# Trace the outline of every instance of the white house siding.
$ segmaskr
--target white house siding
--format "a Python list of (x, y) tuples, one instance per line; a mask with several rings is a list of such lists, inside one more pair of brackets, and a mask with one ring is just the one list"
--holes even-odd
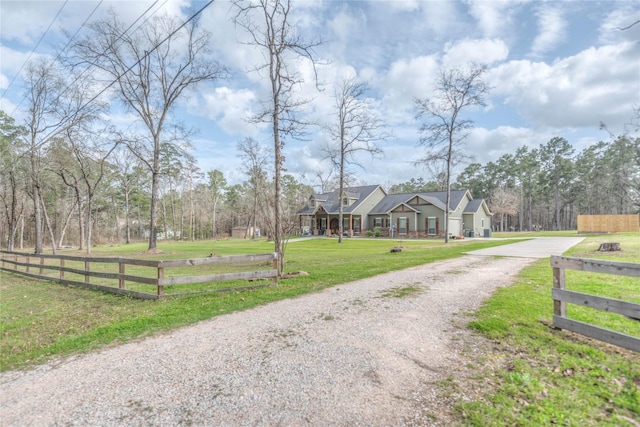
[(449, 234), (455, 236), (459, 236), (463, 234), (462, 231), (462, 220), (459, 218), (451, 218), (450, 216), (449, 221)]

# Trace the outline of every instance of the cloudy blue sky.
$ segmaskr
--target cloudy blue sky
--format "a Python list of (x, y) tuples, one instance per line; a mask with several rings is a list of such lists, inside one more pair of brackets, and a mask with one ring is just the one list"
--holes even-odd
[[(476, 124), (465, 144), (476, 162), (486, 163), (523, 145), (536, 147), (556, 136), (564, 137), (579, 150), (594, 142), (610, 138), (599, 126), (604, 121), (612, 133), (639, 136), (637, 131), (628, 125), (640, 103), (640, 22), (640, 1), (422, 1), (418, 0), (336, 1), (295, 1), (293, 18), (306, 38), (320, 36), (325, 42), (315, 52), (321, 63), (318, 74), (325, 90), (317, 93), (311, 84), (309, 64), (297, 64), (309, 83), (303, 90), (314, 99), (305, 110), (318, 121), (331, 121), (332, 87), (346, 75), (356, 75), (371, 87), (368, 97), (395, 136), (380, 145), (385, 156), (374, 159), (365, 156), (359, 159), (365, 169), (352, 169), (362, 183), (394, 184), (418, 177), (430, 178), (428, 172), (412, 163), (425, 154), (418, 145), (420, 122), (415, 119), (414, 97), (429, 97), (439, 68), (476, 63), (487, 66), (486, 81), (492, 88), (485, 108), (467, 111)], [(249, 136), (269, 147), (268, 127), (259, 128), (247, 122), (267, 94), (266, 79), (251, 70), (263, 60), (255, 48), (238, 42), (247, 37), (231, 23), (230, 1), (216, 1), (203, 12), (201, 23), (212, 35), (218, 60), (232, 69), (232, 79), (201, 87), (181, 103), (175, 114), (200, 131), (193, 139), (194, 152), (202, 171), (221, 169), (232, 184), (245, 179), (239, 171), (236, 143)], [(102, 16), (113, 7), (125, 22), (132, 22), (153, 4), (150, 12), (176, 14), (183, 19), (206, 3), (181, 0), (143, 1), (70, 1), (1, 0), (0, 5), (1, 28), (0, 63), (0, 108), (20, 120), (23, 88), (18, 73), (29, 56), (52, 55), (61, 42), (63, 29), (74, 35), (93, 11), (90, 21)], [(312, 185), (318, 184), (313, 172), (330, 167), (318, 148), (327, 136), (318, 128), (310, 128), (307, 141), (288, 141), (285, 150), (287, 170)], [(110, 115), (115, 123), (125, 122), (130, 119), (115, 103)]]

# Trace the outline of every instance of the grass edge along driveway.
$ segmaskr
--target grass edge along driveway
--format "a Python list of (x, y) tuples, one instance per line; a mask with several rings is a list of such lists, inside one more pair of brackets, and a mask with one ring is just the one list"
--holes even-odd
[[(515, 284), (497, 291), (481, 308), (471, 326), (490, 340), (482, 360), (475, 361), (477, 368), (472, 377), (452, 379), (456, 390), (477, 390), (465, 399), (458, 395), (457, 411), (463, 425), (482, 426), (516, 425), (521, 426), (561, 425), (572, 426), (640, 426), (640, 355), (575, 334), (550, 328), (553, 305), (551, 298), (552, 273), (548, 257), (523, 270)], [(640, 234), (629, 234), (590, 236), (565, 254), (572, 257), (595, 258), (633, 262), (640, 261)], [(567, 271), (567, 283), (569, 289), (632, 301), (640, 303), (640, 279)], [(569, 310), (569, 317), (592, 323), (640, 337), (640, 324), (613, 314), (577, 307)], [(600, 243), (613, 241), (620, 242), (624, 251), (616, 253), (600, 253), (596, 251)]]
[[(324, 289), (329, 287), (391, 271), (459, 256), (468, 251), (508, 243), (512, 241), (456, 241), (446, 245), (439, 241), (372, 239), (348, 239), (341, 244), (332, 239), (316, 239), (300, 242), (293, 242), (287, 245), (285, 271), (307, 271), (309, 275), (280, 281), (280, 286), (249, 291), (213, 294), (153, 301), (145, 301), (64, 285), (54, 282), (37, 280), (0, 271), (0, 351), (0, 371), (42, 364), (50, 358), (91, 351), (106, 345), (114, 345), (191, 324), (223, 314)], [(144, 253), (145, 243), (93, 247), (93, 256), (125, 256), (133, 258), (172, 259), (204, 257), (213, 252), (223, 256), (241, 254), (270, 252), (274, 246), (264, 240), (229, 240), (225, 241), (179, 242), (162, 242), (159, 254), (148, 255)], [(404, 249), (399, 253), (391, 253), (389, 248), (400, 246)], [(79, 251), (64, 251), (65, 254), (82, 255)]]

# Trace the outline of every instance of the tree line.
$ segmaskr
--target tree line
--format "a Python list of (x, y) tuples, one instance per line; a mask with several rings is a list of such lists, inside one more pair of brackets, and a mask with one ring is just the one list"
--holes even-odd
[[(535, 148), (524, 146), (485, 164), (474, 162), (467, 165), (458, 176), (451, 188), (469, 189), (474, 198), (485, 198), (493, 214), (493, 226), (495, 230), (570, 230), (576, 228), (578, 214), (627, 214), (640, 212), (640, 139), (622, 135), (605, 142), (597, 142), (578, 152), (565, 138), (555, 137)], [(390, 186), (390, 192), (433, 191), (443, 191), (446, 187), (441, 173), (439, 179), (428, 181), (420, 178)]]
[[(30, 61), (23, 76), (22, 122), (0, 111), (0, 238), (7, 249), (31, 247), (41, 254), (46, 243), (53, 251), (64, 245), (76, 246), (90, 254), (92, 245), (148, 239), (150, 251), (156, 250), (157, 238), (194, 240), (224, 237), (236, 226), (259, 228), (274, 241), (281, 268), (286, 238), (298, 228), (296, 213), (306, 202), (314, 189), (284, 170), (286, 142), (305, 137), (309, 123), (301, 112), (310, 101), (297, 65), (307, 63), (318, 88), (315, 49), (323, 40), (305, 40), (292, 22), (290, 0), (234, 1), (233, 22), (248, 34), (247, 42), (262, 52), (263, 63), (252, 69), (269, 83), (270, 91), (249, 124), (269, 125), (272, 144), (270, 149), (249, 138), (236, 146), (247, 180), (230, 186), (220, 170), (201, 172), (193, 155), (190, 140), (194, 131), (184, 126), (173, 113), (180, 98), (200, 85), (227, 79), (231, 71), (213, 57), (211, 35), (198, 24), (197, 16), (208, 4), (183, 22), (172, 16), (152, 17), (131, 32), (115, 12), (90, 24), (85, 35), (66, 44), (68, 48), (53, 60), (44, 58)], [(568, 141), (557, 137), (536, 149), (522, 148), (485, 165), (472, 163), (453, 181), (453, 168), (465, 160), (463, 142), (473, 124), (460, 113), (468, 107), (482, 106), (489, 88), (482, 79), (485, 69), (473, 66), (462, 69), (441, 70), (432, 97), (412, 100), (422, 122), (420, 143), (427, 151), (419, 162), (444, 171), (435, 183), (418, 180), (392, 186), (391, 191), (419, 191), (427, 187), (445, 190), (456, 187), (469, 188), (475, 197), (486, 197), (502, 229), (572, 229), (577, 213), (624, 213), (638, 210), (638, 187), (639, 141), (622, 136), (607, 143), (599, 143), (576, 155)], [(381, 152), (377, 143), (392, 137), (375, 106), (367, 96), (368, 86), (353, 76), (347, 76), (335, 85), (333, 120), (321, 125), (331, 137), (322, 150), (334, 169), (315, 172), (323, 190), (343, 189), (358, 180), (347, 166), (359, 166), (357, 154), (364, 152), (375, 156)], [(116, 127), (107, 115), (116, 104), (128, 114), (129, 123)]]

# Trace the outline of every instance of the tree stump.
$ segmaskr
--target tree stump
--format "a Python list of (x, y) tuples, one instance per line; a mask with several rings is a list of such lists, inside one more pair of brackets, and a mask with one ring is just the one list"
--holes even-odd
[(621, 251), (620, 243), (614, 242), (612, 243), (602, 243), (599, 248), (598, 251), (604, 252), (615, 251)]

